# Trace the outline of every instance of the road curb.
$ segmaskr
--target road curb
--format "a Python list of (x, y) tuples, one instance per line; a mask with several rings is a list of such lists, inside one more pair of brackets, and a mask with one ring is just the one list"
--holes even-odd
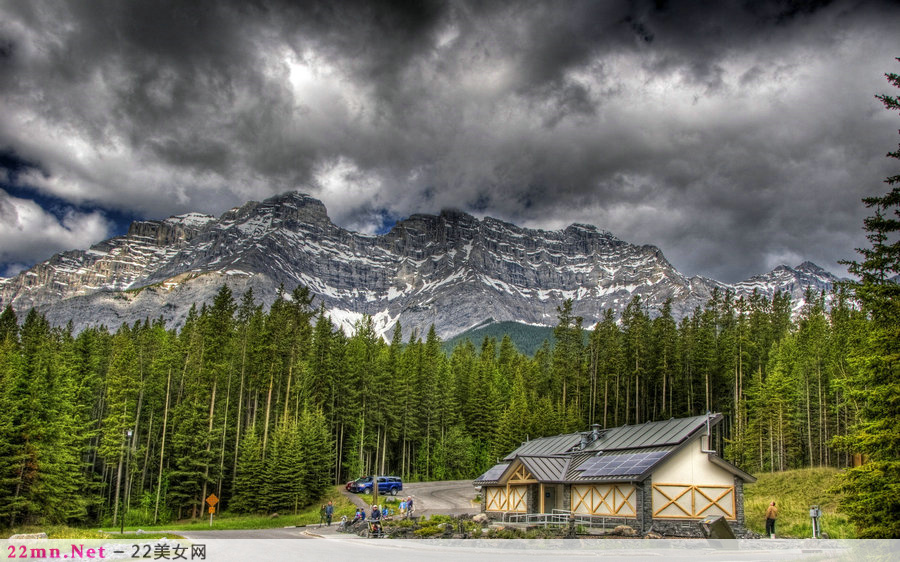
[(325, 538), (324, 535), (317, 534), (306, 530), (305, 530), (301, 532), (301, 534), (312, 537), (319, 538)]

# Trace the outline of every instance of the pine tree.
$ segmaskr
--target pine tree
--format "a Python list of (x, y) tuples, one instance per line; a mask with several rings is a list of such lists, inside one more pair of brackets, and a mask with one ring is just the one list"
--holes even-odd
[(17, 316), (9, 303), (0, 315), (0, 342), (8, 338), (16, 338), (18, 333)]
[[(900, 285), (890, 279), (900, 273), (900, 175), (893, 175), (884, 180), (891, 188), (888, 194), (862, 199), (868, 208), (874, 208), (874, 213), (863, 221), (871, 247), (857, 249), (863, 260), (846, 262), (850, 272), (860, 279), (849, 285), (873, 322), (862, 349), (851, 358), (858, 368), (858, 376), (851, 394), (861, 403), (860, 422), (852, 428), (848, 436), (837, 439), (837, 444), (853, 452), (867, 455), (869, 462), (847, 471), (843, 480), (844, 499), (841, 505), (856, 525), (861, 538), (900, 538)], [(900, 98), (879, 94), (878, 99), (891, 111), (900, 110)], [(885, 74), (890, 84), (900, 89), (900, 74)], [(900, 159), (900, 149), (887, 155), (891, 158)]]
[(650, 367), (648, 343), (649, 327), (649, 320), (643, 310), (640, 295), (635, 295), (626, 307), (622, 317), (622, 321), (624, 349), (624, 372), (628, 374), (626, 385), (627, 391), (625, 398), (625, 423), (640, 423), (648, 418), (646, 411), (642, 406), (642, 402), (646, 402), (646, 393), (641, 391), (646, 384), (646, 374)]
[(264, 507), (262, 500), (264, 466), (262, 458), (261, 443), (253, 427), (247, 429), (245, 435), (241, 441), (239, 455), (233, 483), (233, 496), (229, 503), (230, 509), (240, 513), (252, 513), (262, 511)]
[(673, 417), (672, 410), (674, 374), (678, 370), (676, 350), (677, 342), (677, 326), (671, 314), (672, 299), (670, 298), (665, 301), (658, 317), (652, 321), (653, 352), (655, 356), (655, 378), (658, 383), (657, 391), (653, 395), (659, 397), (658, 406), (653, 409), (652, 415), (654, 419)]
[[(576, 410), (580, 409), (581, 391), (584, 384), (583, 368), (584, 364), (584, 347), (582, 326), (583, 318), (572, 315), (573, 303), (572, 299), (567, 299), (557, 308), (558, 320), (553, 332), (556, 343), (552, 356), (553, 376), (558, 386), (556, 390), (558, 401), (558, 409), (563, 415), (563, 419), (570, 403), (575, 405)], [(575, 430), (583, 425), (583, 420), (573, 420), (574, 427), (564, 421), (561, 425), (568, 430)]]
[(298, 507), (305, 504), (308, 498), (302, 496), (304, 473), (303, 449), (298, 436), (298, 426), (290, 419), (284, 419), (278, 423), (273, 433), (271, 447), (265, 461), (265, 466), (261, 475), (263, 479), (261, 495), (263, 505), (271, 512), (297, 512)]
[(606, 309), (601, 322), (596, 325), (590, 337), (590, 352), (593, 365), (592, 370), (597, 372), (592, 375), (593, 401), (593, 416), (589, 418), (590, 423), (600, 423), (604, 427), (617, 426), (619, 421), (620, 393), (620, 383), (623, 372), (621, 342), (621, 334), (612, 309)]
[(332, 482), (332, 466), (334, 461), (333, 446), (326, 418), (320, 409), (305, 409), (300, 418), (297, 446), (300, 456), (298, 464), (302, 480), (297, 480), (301, 485), (298, 491), (300, 505), (304, 505), (320, 498), (325, 494)]
[[(7, 332), (5, 337), (0, 340), (0, 520), (0, 524), (12, 526), (16, 521), (20, 521), (27, 507), (27, 502), (22, 492), (24, 471), (29, 465), (29, 451), (23, 444), (21, 429), (24, 418), (28, 387), (23, 368), (21, 350), (15, 332)], [(24, 478), (25, 484), (31, 479), (30, 475)]]
[(520, 443), (526, 440), (530, 425), (530, 418), (526, 390), (523, 376), (520, 372), (516, 374), (511, 397), (499, 420), (494, 444), (493, 455), (499, 458), (504, 457), (518, 447)]

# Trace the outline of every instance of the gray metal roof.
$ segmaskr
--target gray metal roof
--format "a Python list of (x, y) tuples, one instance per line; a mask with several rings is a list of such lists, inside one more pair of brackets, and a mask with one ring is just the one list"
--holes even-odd
[[(686, 418), (674, 419), (623, 426), (602, 430), (600, 438), (588, 444), (584, 451), (605, 451), (674, 445), (682, 442), (705, 426), (707, 417), (703, 415)], [(570, 453), (581, 443), (581, 432), (534, 439), (526, 442), (503, 459), (508, 462), (518, 456), (544, 456)], [(721, 414), (711, 414), (710, 419), (711, 425), (715, 425), (723, 419)]]
[(474, 485), (488, 484), (497, 483), (509, 465), (509, 463), (501, 463), (496, 465), (474, 480)]
[(543, 457), (523, 456), (519, 458), (535, 478), (540, 481), (563, 481), (565, 478), (565, 471), (569, 458), (558, 456), (552, 457)]
[[(590, 443), (584, 450), (604, 451), (643, 448), (674, 445), (682, 442), (698, 430), (705, 427), (707, 416), (701, 415), (688, 418), (675, 419), (632, 425), (623, 426), (602, 431), (599, 439)], [(722, 420), (721, 414), (714, 414), (710, 416), (711, 426)]]
[(503, 459), (506, 460), (511, 460), (517, 456), (541, 456), (565, 453), (580, 443), (580, 434), (574, 433), (534, 439), (526, 442)]
[[(504, 459), (505, 462), (497, 465), (475, 480), (475, 484), (490, 484), (500, 482), (516, 458), (520, 459), (536, 479), (543, 482), (617, 482), (642, 480), (690, 440), (705, 432), (707, 415), (624, 426), (601, 430), (599, 438), (579, 450), (583, 433), (566, 434), (536, 439), (524, 443)], [(714, 454), (710, 454), (710, 460), (747, 481), (754, 481), (753, 477)], [(714, 426), (724, 418), (721, 414), (713, 414), (709, 416), (709, 425)]]

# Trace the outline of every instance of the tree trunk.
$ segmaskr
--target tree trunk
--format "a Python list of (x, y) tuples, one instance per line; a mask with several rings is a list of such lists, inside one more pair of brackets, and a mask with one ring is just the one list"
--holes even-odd
[(232, 483), (235, 479), (238, 460), (239, 446), (241, 434), (243, 400), (246, 364), (246, 353), (247, 343), (245, 335), (242, 347), (241, 370), (239, 388), (238, 407), (236, 419), (236, 429), (233, 464)]
[(230, 393), (233, 371), (233, 364), (229, 371), (226, 393), (226, 403), (224, 409), (224, 418), (223, 422), (219, 468), (217, 488), (217, 494), (220, 499), (222, 496), (222, 485), (224, 478), (224, 467), (225, 445), (227, 434), (230, 399)]
[(156, 498), (154, 514), (154, 525), (158, 522), (159, 503), (160, 499), (162, 473), (165, 454), (165, 449), (167, 422), (167, 418), (169, 403), (171, 376), (171, 369), (169, 369), (164, 410), (164, 416), (162, 432), (162, 436), (158, 477)]
[(217, 381), (218, 377), (216, 376), (214, 380), (210, 404), (208, 432), (206, 438), (207, 443), (206, 448), (204, 475), (200, 500), (201, 500), (201, 506), (207, 495), (207, 489), (209, 476), (211, 444), (214, 421), (214, 410), (216, 398), (217, 386)]
[(141, 477), (139, 489), (139, 494), (143, 494), (145, 486), (151, 446), (152, 426), (154, 414), (154, 410), (151, 409), (148, 427), (147, 441), (145, 449), (145, 456), (142, 465)]
[(270, 381), (267, 398), (266, 407), (265, 422), (263, 439), (262, 450), (262, 457), (265, 461), (266, 454), (267, 440), (269, 425), (272, 391), (274, 379), (274, 366), (270, 366)]

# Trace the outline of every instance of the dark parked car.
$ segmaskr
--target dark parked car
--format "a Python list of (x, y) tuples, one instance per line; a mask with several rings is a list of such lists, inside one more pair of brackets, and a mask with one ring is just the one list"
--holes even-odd
[[(398, 495), (396, 494), (403, 489), (402, 485), (402, 481), (400, 477), (392, 476), (378, 476), (378, 492), (382, 494)], [(357, 493), (372, 493), (373, 480), (371, 476), (358, 479), (348, 485), (348, 490)]]

